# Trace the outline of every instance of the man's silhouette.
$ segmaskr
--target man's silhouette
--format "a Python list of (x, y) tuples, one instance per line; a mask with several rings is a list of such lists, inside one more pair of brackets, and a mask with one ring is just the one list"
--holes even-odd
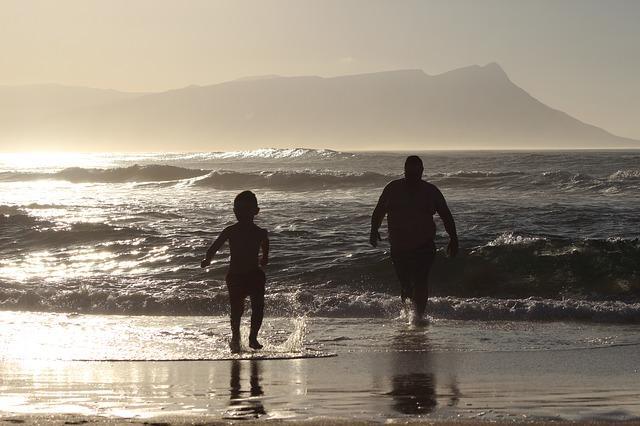
[(392, 260), (401, 285), (401, 294), (403, 302), (407, 298), (412, 299), (417, 321), (423, 317), (426, 307), (428, 295), (428, 277), (436, 251), (434, 242), (436, 226), (433, 219), (433, 214), (438, 213), (450, 238), (447, 253), (452, 257), (456, 256), (458, 249), (458, 241), (454, 220), (443, 195), (435, 185), (422, 180), (423, 168), (422, 160), (417, 156), (408, 156), (404, 166), (405, 178), (391, 181), (384, 189), (372, 216), (370, 242), (373, 247), (377, 247), (377, 242), (381, 239), (378, 231), (386, 214), (387, 216)]

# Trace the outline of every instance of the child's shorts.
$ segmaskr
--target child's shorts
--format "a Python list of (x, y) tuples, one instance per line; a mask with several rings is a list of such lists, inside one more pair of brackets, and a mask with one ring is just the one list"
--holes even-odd
[(249, 295), (252, 299), (259, 298), (264, 298), (266, 278), (265, 274), (260, 268), (253, 271), (246, 273), (233, 273), (229, 272), (226, 277), (226, 282), (230, 297), (233, 300), (243, 300)]

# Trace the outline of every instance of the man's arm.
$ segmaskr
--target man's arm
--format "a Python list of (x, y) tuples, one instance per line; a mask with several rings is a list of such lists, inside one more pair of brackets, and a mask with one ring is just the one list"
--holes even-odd
[(268, 265), (269, 257), (269, 245), (268, 232), (266, 231), (263, 239), (261, 243), (262, 255), (260, 262), (261, 267), (265, 267)]
[(229, 234), (228, 228), (225, 228), (214, 242), (209, 248), (206, 253), (205, 258), (201, 262), (201, 267), (204, 268), (210, 265), (212, 260), (214, 256), (217, 252), (228, 239), (228, 232)]
[(388, 191), (386, 186), (383, 191), (373, 212), (371, 220), (370, 243), (373, 247), (377, 247), (377, 242), (381, 240), (379, 229), (385, 216), (387, 213), (388, 195)]
[(455, 257), (458, 252), (458, 238), (454, 219), (444, 197), (438, 189), (437, 194), (436, 211), (443, 222), (446, 231), (449, 236), (450, 240), (447, 248), (447, 252), (450, 257)]

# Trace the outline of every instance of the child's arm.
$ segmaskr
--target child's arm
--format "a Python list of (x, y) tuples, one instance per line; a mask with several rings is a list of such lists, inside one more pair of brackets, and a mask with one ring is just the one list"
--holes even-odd
[(212, 259), (216, 253), (228, 239), (228, 228), (225, 228), (214, 242), (209, 248), (206, 253), (205, 258), (201, 262), (201, 267), (204, 268), (210, 265)]
[(268, 263), (269, 259), (269, 245), (268, 232), (266, 231), (263, 239), (261, 243), (262, 255), (260, 262), (261, 267), (266, 267)]

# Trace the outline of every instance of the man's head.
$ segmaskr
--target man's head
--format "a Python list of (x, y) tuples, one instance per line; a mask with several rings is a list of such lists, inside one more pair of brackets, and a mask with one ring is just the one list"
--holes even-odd
[(238, 221), (242, 222), (252, 220), (254, 216), (258, 214), (259, 210), (257, 199), (254, 193), (250, 191), (243, 191), (235, 197), (234, 202), (234, 213)]
[(417, 182), (421, 180), (424, 169), (422, 160), (417, 156), (413, 155), (406, 158), (404, 167), (405, 179), (409, 182)]

